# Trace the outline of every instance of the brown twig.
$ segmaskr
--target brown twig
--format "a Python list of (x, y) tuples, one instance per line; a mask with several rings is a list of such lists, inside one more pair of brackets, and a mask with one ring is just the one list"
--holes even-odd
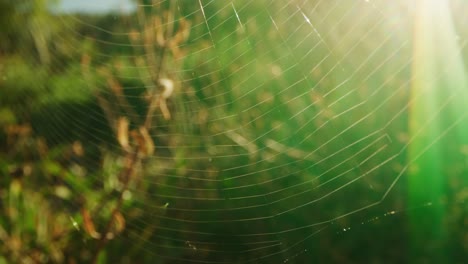
[[(161, 46), (159, 52), (157, 67), (154, 76), (152, 76), (153, 81), (156, 88), (159, 84), (159, 79), (161, 75), (164, 60), (167, 47), (170, 43), (171, 34), (173, 33), (173, 21), (173, 17), (170, 15), (173, 13), (173, 9), (175, 5), (171, 2), (171, 9), (168, 15), (168, 19), (167, 24), (170, 25), (166, 32), (166, 36), (164, 36), (164, 41)], [(145, 121), (145, 126), (149, 131), (151, 127), (151, 121), (153, 117), (153, 113), (156, 108), (160, 102), (159, 102), (158, 98), (158, 94), (154, 88), (150, 97), (150, 104), (147, 111)]]
[(102, 234), (100, 239), (95, 253), (92, 259), (92, 263), (97, 263), (99, 255), (109, 240), (108, 234), (110, 234), (112, 226), (117, 215), (120, 211), (123, 204), (124, 197), (124, 193), (128, 190), (128, 186), (134, 170), (135, 165), (139, 162), (139, 152), (136, 148), (132, 154), (129, 162), (123, 174), (123, 187), (119, 197), (117, 203), (112, 212), (109, 220)]
[[(134, 131), (133, 138), (136, 144), (131, 148), (126, 149), (126, 154), (129, 159), (121, 173), (123, 186), (118, 198), (117, 203), (111, 213), (110, 217), (98, 242), (97, 248), (92, 258), (91, 263), (97, 263), (100, 254), (111, 238), (112, 230), (114, 223), (119, 215), (123, 205), (125, 192), (128, 191), (129, 185), (134, 173), (135, 167), (141, 160), (145, 156), (151, 155), (154, 150), (154, 146), (151, 138), (148, 133), (151, 129), (151, 123), (154, 111), (159, 106), (165, 117), (171, 117), (165, 101), (171, 94), (160, 97), (157, 89), (152, 89), (150, 93), (149, 105), (145, 116), (143, 116), (144, 123), (142, 125), (139, 120), (133, 122), (139, 127), (139, 131)], [(158, 24), (161, 28), (159, 32), (159, 41), (156, 40), (157, 36), (148, 34), (155, 34), (147, 26), (145, 14), (144, 10), (139, 9), (138, 18), (140, 23), (145, 31), (141, 37), (137, 37), (137, 34), (130, 35), (131, 40), (135, 41), (139, 40), (143, 40), (144, 49), (146, 50), (147, 56), (143, 63), (155, 66), (155, 70), (150, 72), (152, 78), (153, 84), (157, 87), (161, 85), (159, 80), (162, 74), (166, 56), (167, 49), (171, 48), (170, 45), (176, 45), (178, 41), (182, 41), (183, 37), (187, 35), (183, 32), (179, 33), (177, 42), (172, 42), (174, 27), (174, 15), (176, 5), (171, 1), (167, 16), (167, 23), (164, 31), (163, 24)], [(148, 40), (159, 42), (159, 51), (156, 58), (154, 57), (155, 51), (151, 43), (147, 43)], [(121, 87), (117, 87), (118, 83), (111, 82), (110, 86), (120, 91)], [(113, 113), (104, 108), (107, 117)], [(117, 127), (116, 131), (117, 137), (120, 135)], [(121, 145), (125, 140), (118, 140)], [(182, 30), (186, 30), (186, 23)], [(129, 115), (131, 111), (126, 110)], [(124, 135), (127, 139), (129, 135)], [(127, 145), (124, 142), (123, 147)], [(112, 117), (107, 118), (112, 120)], [(128, 125), (125, 129), (128, 129)]]

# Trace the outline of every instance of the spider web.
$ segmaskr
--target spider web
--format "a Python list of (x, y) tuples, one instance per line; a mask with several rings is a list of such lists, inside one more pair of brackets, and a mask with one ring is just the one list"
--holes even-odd
[[(415, 209), (405, 205), (406, 183), (409, 171), (418, 158), (466, 122), (466, 110), (457, 112), (455, 117), (442, 125), (438, 134), (412, 157), (408, 153), (411, 144), (425, 135), (429, 128), (466, 95), (466, 89), (448, 89), (434, 111), (427, 114), (419, 129), (410, 133), (410, 112), (418, 100), (430, 96), (430, 90), (411, 90), (415, 81), (414, 64), (428, 54), (415, 52), (414, 20), (424, 1), (247, 1), (156, 1), (137, 4), (134, 10), (144, 10), (146, 17), (173, 12), (173, 20), (153, 27), (166, 27), (171, 23), (178, 26), (182, 19), (190, 22), (190, 38), (179, 46), (181, 56), (166, 58), (160, 75), (174, 84), (174, 91), (167, 101), (171, 119), (164, 118), (164, 111), (155, 111), (151, 133), (157, 151), (144, 161), (145, 175), (138, 181), (144, 188), (130, 187), (128, 195), (134, 204), (123, 211), (124, 218), (138, 213), (145, 216), (128, 223), (124, 239), (161, 263), (303, 263), (318, 259), (316, 252), (327, 246), (333, 246), (329, 238), (354, 239), (360, 232), (352, 233), (351, 238), (346, 238), (345, 233), (370, 228), (371, 222), (381, 221), (397, 229), (398, 214)], [(145, 45), (158, 45), (155, 39), (140, 45), (128, 43), (134, 28), (138, 34), (148, 29), (134, 24), (125, 29), (99, 27), (78, 15), (71, 15), (75, 23), (115, 39), (110, 42), (99, 36), (75, 32), (77, 38), (103, 47), (128, 49), (136, 46), (133, 56), (101, 53), (93, 55), (93, 64), (105, 66), (114, 63), (113, 59), (135, 62), (148, 55)], [(133, 67), (126, 66), (114, 76), (123, 82), (122, 87), (136, 102), (144, 100), (144, 90), (157, 88), (150, 80), (158, 64), (137, 64)], [(446, 56), (449, 62), (466, 55), (466, 36), (459, 31), (456, 40), (456, 50)], [(443, 67), (426, 82), (434, 84), (452, 76), (456, 68)], [(99, 128), (81, 127), (83, 133), (93, 134), (98, 140), (107, 137)], [(124, 14), (113, 15), (115, 19), (127, 19), (137, 14), (127, 8)], [(452, 1), (453, 12), (468, 7), (460, 1)], [(335, 251), (324, 261), (343, 262)], [(89, 115), (104, 121), (102, 112), (90, 110)], [(419, 207), (428, 207), (438, 199), (418, 203)], [(84, 77), (82, 81), (87, 86), (97, 86)], [(101, 88), (103, 96), (113, 96), (106, 88)], [(103, 80), (98, 86), (107, 86)], [(376, 239), (372, 243), (385, 243)]]

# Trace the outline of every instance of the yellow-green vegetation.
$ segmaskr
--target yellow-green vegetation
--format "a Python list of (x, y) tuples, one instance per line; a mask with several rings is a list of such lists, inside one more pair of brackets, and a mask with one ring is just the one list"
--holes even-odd
[(468, 258), (468, 111), (465, 106), (468, 99), (466, 73), (468, 30), (466, 17), (468, 4), (461, 0), (419, 1), (354, 0), (308, 1), (258, 0), (213, 1), (151, 0), (135, 1), (135, 12), (104, 14), (66, 14), (53, 11), (54, 0), (0, 0), (0, 263), (401, 263), (461, 263)]

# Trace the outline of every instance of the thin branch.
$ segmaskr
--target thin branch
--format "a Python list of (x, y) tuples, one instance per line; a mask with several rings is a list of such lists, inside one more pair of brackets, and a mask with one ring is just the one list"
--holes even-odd
[(128, 188), (135, 166), (139, 161), (139, 151), (136, 149), (132, 154), (129, 162), (125, 170), (122, 174), (123, 174), (123, 187), (121, 191), (116, 205), (111, 214), (110, 218), (98, 243), (97, 249), (94, 256), (93, 255), (92, 263), (97, 263), (99, 255), (109, 240), (108, 234), (111, 232), (111, 229), (117, 214), (119, 213), (123, 204), (124, 199), (124, 195)]

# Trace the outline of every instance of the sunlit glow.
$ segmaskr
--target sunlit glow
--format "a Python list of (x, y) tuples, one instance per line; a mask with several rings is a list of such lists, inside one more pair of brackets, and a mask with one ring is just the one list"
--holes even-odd
[[(450, 166), (451, 160), (445, 157), (449, 144), (462, 144), (467, 141), (467, 136), (462, 132), (467, 130), (466, 120), (467, 116), (465, 104), (468, 99), (466, 73), (460, 52), (457, 33), (454, 28), (452, 15), (448, 1), (436, 0), (419, 0), (416, 5), (414, 20), (412, 79), (410, 118), (409, 122), (411, 141), (409, 148), (410, 177), (408, 178), (409, 204), (413, 206), (418, 206), (430, 199), (437, 203), (446, 198), (448, 191), (445, 169)], [(443, 240), (447, 235), (447, 231), (443, 224), (443, 220), (447, 211), (446, 206), (440, 206), (429, 213), (411, 212), (410, 216), (412, 239), (412, 252), (416, 255), (422, 238), (421, 233), (431, 233), (430, 240)], [(439, 252), (438, 259), (446, 259), (447, 252)], [(449, 139), (443, 139), (451, 131), (453, 136)]]

